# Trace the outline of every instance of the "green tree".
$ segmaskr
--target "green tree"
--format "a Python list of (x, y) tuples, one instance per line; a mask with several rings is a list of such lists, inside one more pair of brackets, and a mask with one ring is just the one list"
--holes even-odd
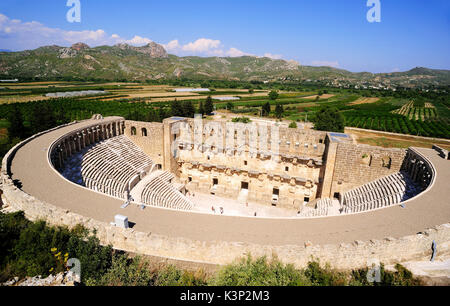
[(281, 119), (284, 112), (283, 106), (279, 103), (277, 103), (275, 110), (275, 114), (278, 119)]
[(202, 115), (202, 117), (205, 113), (205, 110), (203, 104), (204, 103), (200, 101), (198, 109), (198, 113)]
[(32, 129), (33, 134), (39, 133), (39, 132), (47, 130), (56, 126), (56, 120), (54, 115), (53, 108), (51, 103), (40, 102), (35, 104), (31, 114), (30, 122)]
[(262, 107), (262, 115), (265, 116), (269, 116), (271, 109), (270, 102), (266, 102)]
[(23, 117), (21, 112), (17, 104), (14, 104), (13, 109), (8, 113), (8, 117), (7, 118), (10, 124), (8, 128), (8, 134), (11, 139), (16, 137), (20, 139), (25, 138), (26, 132), (25, 128), (23, 124)]
[(146, 113), (145, 120), (148, 122), (155, 122), (159, 121), (159, 119), (158, 115), (155, 111), (154, 109), (150, 109), (147, 114)]
[(172, 117), (173, 116), (184, 116), (184, 112), (183, 107), (180, 102), (179, 100), (178, 102), (176, 98), (173, 102), (172, 100), (170, 107)]
[(312, 121), (316, 130), (326, 131), (339, 132), (343, 132), (345, 127), (344, 122), (344, 118), (338, 109), (326, 106), (319, 109), (319, 110), (312, 119)]
[(166, 118), (169, 116), (168, 112), (165, 108), (161, 107), (160, 107), (157, 112), (158, 120), (160, 122), (161, 122)]
[(208, 96), (206, 100), (204, 108), (206, 116), (207, 115), (208, 115), (212, 113), (214, 109), (213, 101), (212, 100), (211, 96)]
[(193, 101), (185, 101), (182, 106), (183, 110), (183, 115), (186, 117), (193, 118), (195, 114), (195, 108), (192, 102)]
[(272, 90), (269, 94), (269, 98), (272, 100), (276, 100), (279, 96), (278, 92), (274, 90)]
[(227, 110), (231, 110), (229, 111), (233, 110), (234, 106), (235, 105), (231, 102), (228, 102), (226, 105)]

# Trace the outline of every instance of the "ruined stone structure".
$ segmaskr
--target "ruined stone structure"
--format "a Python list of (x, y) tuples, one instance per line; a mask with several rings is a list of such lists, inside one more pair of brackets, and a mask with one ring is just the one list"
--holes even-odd
[[(51, 147), (50, 160), (66, 178), (78, 184), (109, 195), (141, 204), (183, 209), (192, 208), (192, 203), (175, 192), (200, 192), (236, 200), (244, 204), (250, 202), (286, 208), (299, 211), (299, 217), (323, 216), (364, 211), (393, 205), (414, 196), (419, 192), (410, 182), (416, 181), (415, 175), (405, 162), (406, 150), (390, 149), (353, 144), (347, 134), (321, 132), (310, 130), (283, 128), (276, 125), (236, 123), (172, 117), (161, 123), (152, 123), (125, 121), (121, 118), (112, 118), (107, 121), (98, 115), (99, 124), (74, 131), (60, 138)], [(385, 185), (383, 178), (397, 173), (402, 169), (408, 174), (398, 184), (413, 187), (389, 191), (385, 189), (373, 196), (358, 201), (358, 208), (349, 208), (350, 197), (348, 192), (366, 183)], [(337, 205), (329, 198), (340, 200), (338, 212)], [(161, 201), (167, 197), (178, 204)], [(163, 193), (162, 199), (156, 194)]]
[[(404, 150), (355, 145), (349, 135), (263, 125), (235, 125), (228, 122), (180, 118), (170, 118), (161, 123), (128, 122), (122, 118), (94, 116), (91, 120), (69, 124), (35, 135), (14, 147), (3, 159), (1, 174), (4, 204), (24, 211), (30, 219), (45, 219), (52, 224), (75, 226), (78, 222), (95, 231), (103, 243), (110, 243), (119, 249), (151, 255), (211, 263), (225, 264), (249, 251), (256, 256), (277, 254), (284, 261), (303, 267), (312, 255), (339, 268), (363, 267), (369, 257), (375, 257), (386, 263), (428, 256), (431, 240), (448, 245), (450, 234), (448, 222), (450, 216), (448, 186), (450, 171), (446, 153), (438, 150), (411, 148)], [(243, 203), (250, 201), (265, 205), (294, 209), (300, 213), (295, 218), (256, 218), (228, 217), (192, 212), (193, 205), (185, 195), (186, 189), (236, 199)], [(120, 229), (109, 224), (117, 214), (126, 215), (135, 226), (130, 229)]]
[(304, 204), (314, 200), (320, 185), (320, 172), (323, 165), (323, 157), (326, 133), (322, 132), (283, 128), (258, 124), (253, 125), (237, 124), (226, 122), (200, 122), (196, 124), (191, 120), (186, 120), (180, 124), (180, 134), (177, 139), (179, 173), (181, 181), (187, 185), (188, 189), (236, 199), (243, 203), (250, 201), (268, 205), (298, 209)]
[(50, 159), (54, 166), (60, 169), (64, 166), (64, 161), (70, 158), (74, 152), (78, 152), (89, 146), (110, 138), (122, 135), (124, 130), (124, 122), (123, 118), (118, 117), (103, 121), (103, 120), (98, 124), (79, 129), (63, 136), (52, 144), (52, 147), (50, 151)]

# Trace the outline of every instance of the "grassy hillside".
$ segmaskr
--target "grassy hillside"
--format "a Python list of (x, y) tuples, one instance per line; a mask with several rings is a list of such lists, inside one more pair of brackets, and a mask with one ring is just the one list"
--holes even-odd
[(153, 46), (159, 53), (155, 54), (154, 49), (149, 50), (147, 46), (139, 48), (123, 45), (90, 48), (86, 45), (77, 44), (69, 48), (54, 46), (48, 46), (20, 52), (0, 52), (0, 79), (18, 78), (24, 80), (123, 80), (132, 81), (141, 80), (176, 79), (180, 78), (202, 80), (214, 79), (244, 81), (268, 81), (323, 82), (338, 86), (366, 86), (389, 87), (394, 85), (406, 87), (435, 86), (443, 86), (450, 85), (450, 70), (435, 70), (424, 68), (416, 68), (406, 72), (375, 74), (363, 72), (355, 73), (330, 67), (319, 67), (303, 66), (294, 61), (277, 60), (250, 56), (228, 58), (210, 57), (179, 57), (167, 54), (160, 45)]

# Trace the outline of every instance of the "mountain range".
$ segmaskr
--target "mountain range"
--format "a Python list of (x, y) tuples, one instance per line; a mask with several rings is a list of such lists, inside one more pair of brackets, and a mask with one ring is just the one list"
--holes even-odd
[(367, 72), (356, 73), (331, 67), (322, 67), (304, 66), (295, 61), (289, 61), (264, 57), (245, 56), (239, 57), (198, 57), (194, 56), (180, 57), (167, 53), (163, 46), (153, 42), (142, 47), (136, 47), (125, 44), (120, 44), (112, 46), (101, 46), (92, 48), (83, 43), (77, 43), (70, 47), (46, 46), (31, 50), (16, 52), (10, 52), (0, 51), (0, 78), (37, 79), (45, 80), (64, 79), (141, 80), (175, 79), (180, 78), (204, 80), (211, 79), (216, 79), (250, 81), (291, 81), (314, 82), (320, 81), (332, 86), (368, 86), (382, 88), (386, 88), (398, 86), (408, 87), (429, 86), (450, 86), (450, 70), (440, 70), (418, 67), (405, 72), (381, 73), (374, 74)]

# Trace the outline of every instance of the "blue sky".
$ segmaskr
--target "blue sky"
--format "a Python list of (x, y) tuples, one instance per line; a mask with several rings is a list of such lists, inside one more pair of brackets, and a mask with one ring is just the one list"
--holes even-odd
[(381, 23), (369, 23), (365, 17), (369, 9), (366, 0), (280, 0), (276, 1), (254, 0), (203, 1), (101, 0), (81, 0), (81, 23), (70, 23), (66, 20), (67, 0), (1, 0), (0, 5), (0, 49), (21, 50), (52, 44), (68, 46), (77, 41), (83, 41), (92, 46), (122, 42), (139, 45), (152, 41), (163, 44), (170, 53), (178, 55), (221, 56), (237, 56), (245, 54), (295, 60), (304, 65), (328, 65), (354, 71), (389, 72), (406, 70), (419, 66), (442, 69), (450, 69), (450, 0), (381, 0)]

